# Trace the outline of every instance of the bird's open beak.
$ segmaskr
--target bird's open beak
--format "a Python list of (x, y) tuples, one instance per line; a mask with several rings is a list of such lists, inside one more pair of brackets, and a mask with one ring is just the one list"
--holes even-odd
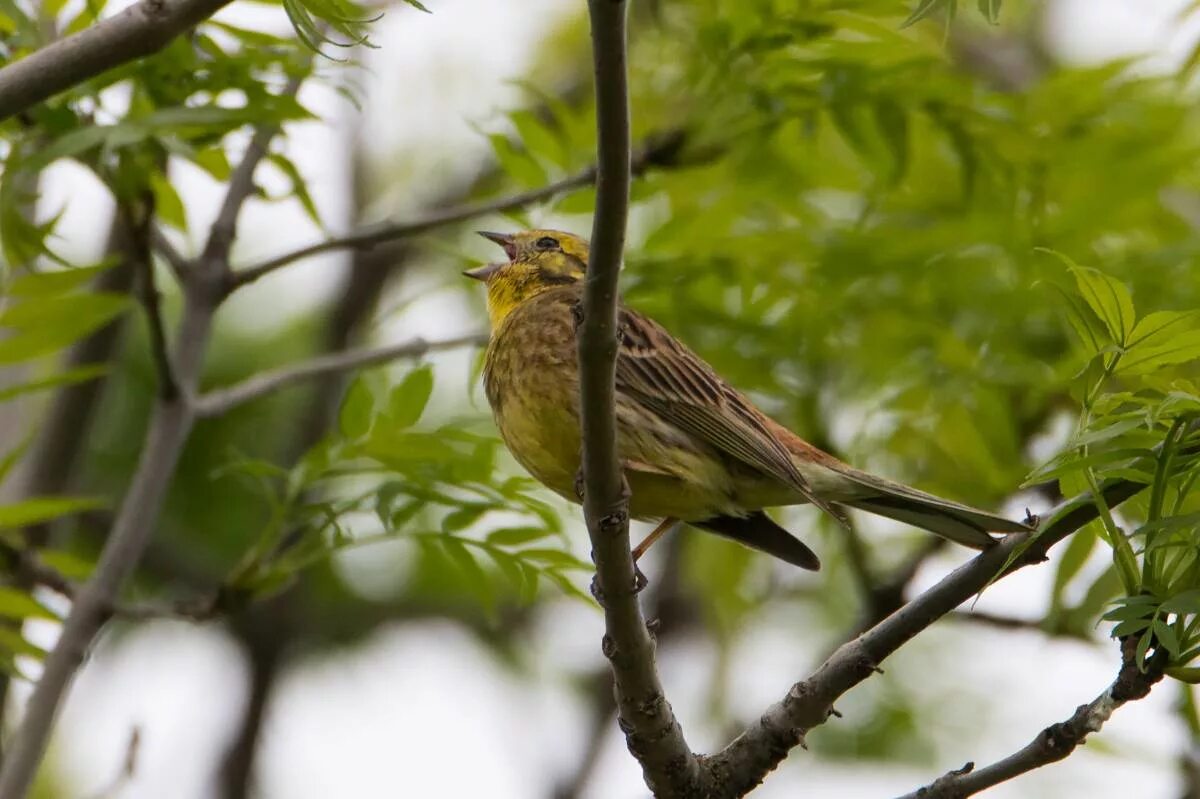
[[(511, 236), (501, 233), (482, 231), (478, 231), (478, 234), (501, 246), (510, 261), (516, 256), (516, 246)], [(485, 282), (502, 267), (505, 263), (490, 263), (462, 272), (465, 276)]]
[(484, 231), (476, 231), (479, 235), (501, 246), (504, 250), (506, 255), (510, 261), (514, 259), (516, 255), (516, 245), (512, 236), (500, 233)]

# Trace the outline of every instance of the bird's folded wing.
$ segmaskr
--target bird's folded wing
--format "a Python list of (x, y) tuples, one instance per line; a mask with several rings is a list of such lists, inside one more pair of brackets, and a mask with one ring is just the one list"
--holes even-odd
[(815, 505), (843, 522), (845, 517), (836, 508), (815, 495), (783, 444), (769, 431), (760, 412), (715, 373), (712, 368), (656, 323), (628, 309), (621, 308), (619, 322), (620, 349), (616, 370), (616, 389), (669, 423), (698, 439), (791, 487)]

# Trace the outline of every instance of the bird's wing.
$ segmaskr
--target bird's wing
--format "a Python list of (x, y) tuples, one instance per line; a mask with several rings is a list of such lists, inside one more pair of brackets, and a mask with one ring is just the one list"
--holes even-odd
[(785, 446), (769, 430), (761, 413), (714, 372), (711, 367), (654, 321), (623, 307), (619, 315), (618, 335), (620, 347), (616, 370), (616, 389), (675, 427), (791, 487), (813, 504), (844, 523), (844, 516), (838, 509), (814, 494), (810, 485), (796, 466)]

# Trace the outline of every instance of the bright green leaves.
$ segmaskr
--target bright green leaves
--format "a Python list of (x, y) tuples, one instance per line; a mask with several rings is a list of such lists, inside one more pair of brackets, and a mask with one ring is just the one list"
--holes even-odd
[[(353, 549), (395, 541), (414, 547), (421, 561), (476, 598), (484, 608), (497, 608), (502, 601), (532, 601), (544, 581), (578, 596), (569, 573), (591, 567), (565, 551), (547, 546), (549, 540), (562, 537), (562, 521), (530, 479), (506, 477), (497, 466), (500, 443), (491, 436), (473, 432), (468, 421), (437, 422), (429, 407), (434, 388), (434, 370), (422, 364), (389, 385), (378, 370), (361, 374), (350, 384), (338, 412), (338, 435), (313, 449), (295, 469), (287, 471), (251, 460), (231, 467), (254, 477), (263, 484), (272, 519), (260, 540), (228, 579), (229, 586), (256, 595), (285, 586), (298, 572)], [(284, 529), (298, 530), (288, 545), (282, 546)]]
[(1104, 325), (1113, 341), (1123, 347), (1128, 345), (1134, 328), (1135, 320), (1134, 306), (1129, 291), (1124, 284), (1094, 269), (1082, 267), (1069, 262), (1070, 270), (1075, 279), (1080, 295)]
[(49, 497), (32, 497), (7, 505), (0, 505), (0, 531), (9, 531), (30, 525), (43, 523), (67, 515), (102, 507), (106, 504), (101, 500), (89, 498)]
[[(1077, 375), (1081, 410), (1076, 429), (1059, 455), (1029, 475), (1029, 484), (1057, 478), (1066, 496), (1089, 492), (1097, 499), (1100, 521), (1078, 532), (1068, 546), (1057, 571), (1052, 592), (1052, 614), (1061, 614), (1064, 591), (1090, 558), (1098, 536), (1111, 548), (1114, 568), (1123, 593), (1103, 619), (1114, 623), (1114, 637), (1138, 636), (1136, 655), (1141, 666), (1150, 651), (1162, 652), (1165, 662), (1182, 675), (1200, 652), (1200, 493), (1196, 489), (1200, 468), (1200, 388), (1194, 383), (1195, 367), (1200, 361), (1200, 315), (1193, 311), (1154, 311), (1139, 319), (1130, 291), (1123, 283), (1095, 269), (1081, 267), (1057, 253), (1074, 278), (1076, 292), (1062, 290), (1070, 324), (1084, 348), (1088, 366)], [(1115, 477), (1147, 485), (1148, 494), (1123, 506), (1119, 515), (1100, 500), (1100, 484)]]
[[(53, 355), (115, 319), (130, 308), (130, 300), (124, 295), (80, 289), (109, 265), (49, 271), (21, 275), (10, 282), (6, 300), (0, 298), (0, 366), (35, 361)], [(47, 373), (41, 370), (0, 391), (0, 402), (27, 393), (95, 378), (104, 372), (103, 364), (77, 366), (66, 371)]]
[[(957, 12), (958, 0), (919, 0), (915, 8), (902, 24), (902, 27), (907, 27), (921, 20), (940, 12), (944, 13), (946, 17), (945, 25), (948, 29)], [(989, 24), (999, 24), (1002, 0), (977, 0), (977, 7), (979, 12)]]

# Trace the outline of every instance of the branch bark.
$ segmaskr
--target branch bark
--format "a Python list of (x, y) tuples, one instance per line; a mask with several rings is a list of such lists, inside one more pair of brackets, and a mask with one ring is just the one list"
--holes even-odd
[(1065, 759), (1092, 733), (1099, 732), (1114, 711), (1128, 702), (1144, 698), (1162, 677), (1162, 653), (1148, 661), (1145, 671), (1138, 668), (1134, 654), (1138, 636), (1122, 640), (1123, 664), (1118, 676), (1111, 686), (1090, 702), (1079, 706), (1069, 719), (1046, 727), (1027, 745), (1015, 753), (981, 769), (976, 769), (970, 761), (960, 769), (950, 771), (930, 784), (906, 795), (900, 799), (962, 799), (1039, 768)]
[(606, 631), (602, 648), (613, 669), (620, 723), (630, 750), (642, 766), (644, 778), (655, 796), (685, 796), (698, 794), (701, 772), (665, 697), (654, 659), (654, 645), (638, 605), (629, 540), (628, 490), (621, 473), (617, 451), (614, 386), (616, 357), (617, 287), (625, 234), (631, 175), (629, 109), (625, 52), (626, 4), (621, 0), (589, 0), (598, 128), (597, 200), (578, 339), (584, 511), (596, 567), (595, 592), (604, 608)]
[[(1043, 561), (1049, 548), (1098, 516), (1097, 508), (1090, 494), (1084, 494), (1062, 503), (1050, 516), (1040, 532), (1033, 534), (1013, 534), (952, 572), (940, 582), (855, 639), (839, 647), (808, 679), (795, 684), (781, 700), (767, 709), (759, 720), (720, 752), (703, 759), (707, 796), (740, 797), (754, 789), (787, 755), (792, 748), (803, 743), (806, 734), (827, 720), (837, 699), (877, 671), (881, 662), (912, 638), (998, 579), (1030, 564)], [(1146, 485), (1126, 480), (1108, 480), (1100, 490), (1110, 508), (1139, 493)], [(1007, 566), (1010, 556), (1018, 556)]]
[(422, 339), (386, 347), (356, 349), (316, 357), (296, 365), (263, 372), (228, 388), (211, 391), (198, 398), (195, 403), (196, 412), (201, 417), (219, 416), (237, 406), (274, 392), (300, 381), (379, 364), (405, 357), (416, 357), (431, 352), (461, 347), (486, 344), (486, 334), (473, 334), (443, 341), (429, 342)]
[(152, 531), (170, 479), (196, 416), (186, 397), (196, 386), (211, 327), (213, 306), (194, 295), (189, 296), (179, 334), (177, 377), (182, 393), (171, 400), (161, 399), (153, 413), (139, 463), (93, 575), (76, 596), (53, 651), (46, 658), (43, 670), (30, 698), (10, 752), (0, 770), (0, 799), (20, 799), (25, 796), (44, 753), (65, 690), (107, 615), (117, 592), (136, 566)]
[[(178, 391), (163, 393), (154, 407), (139, 461), (92, 576), (77, 593), (54, 648), (45, 660), (43, 670), (26, 707), (11, 750), (0, 768), (0, 799), (21, 799), (26, 796), (44, 754), (64, 694), (99, 630), (109, 616), (121, 588), (137, 566), (147, 546), (181, 453), (197, 416), (195, 401), (205, 354), (210, 341), (213, 318), (230, 282), (229, 253), (231, 242), (215, 230), (203, 256), (187, 270), (184, 285), (184, 308), (175, 346), (174, 383)], [(234, 174), (247, 176), (231, 183), (216, 227), (227, 225), (231, 236), (236, 226), (236, 217), (249, 192), (246, 184), (265, 150), (266, 141), (250, 149)], [(138, 251), (148, 257), (150, 237), (146, 229)]]
[(117, 15), (99, 22), (69, 37), (60, 40), (0, 69), (0, 122), (5, 120), (61, 92), (118, 66), (158, 52), (177, 36), (205, 19), (227, 4), (231, 0), (141, 0)]
[[(572, 190), (590, 185), (597, 180), (598, 167), (592, 166), (572, 175), (539, 188), (434, 212), (423, 218), (404, 222), (392, 221), (363, 226), (349, 234), (306, 246), (239, 271), (235, 274), (230, 290), (236, 290), (296, 261), (315, 255), (341, 249), (367, 249), (383, 243), (419, 235), (434, 229), (488, 214), (512, 211)], [(654, 166), (676, 166), (684, 138), (680, 130), (647, 140), (631, 163), (632, 174), (641, 174)]]

